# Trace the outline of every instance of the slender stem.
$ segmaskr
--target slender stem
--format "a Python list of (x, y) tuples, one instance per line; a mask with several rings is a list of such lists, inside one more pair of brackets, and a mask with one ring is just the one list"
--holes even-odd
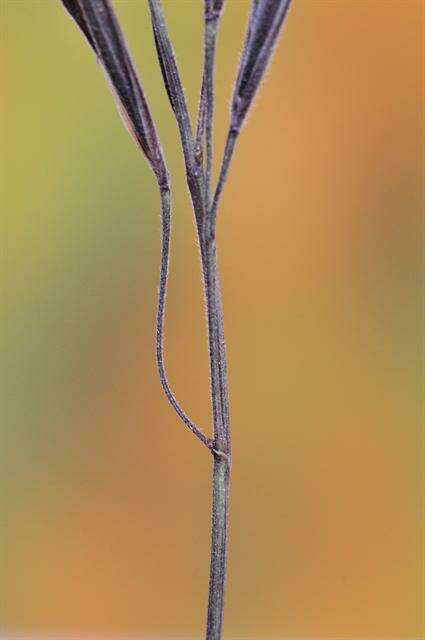
[(206, 640), (221, 640), (226, 572), (227, 538), (230, 471), (231, 465), (231, 444), (230, 440), (228, 391), (222, 305), (216, 256), (216, 249), (214, 240), (205, 239), (202, 253), (208, 325), (211, 385), (214, 431), (214, 447), (212, 452), (214, 457), (213, 471), (212, 517), (210, 574), (207, 617)]
[(215, 229), (218, 203), (227, 178), (228, 171), (230, 166), (237, 138), (239, 134), (238, 130), (231, 127), (228, 133), (218, 180), (213, 200), (209, 214), (209, 222), (208, 235), (214, 237), (215, 233)]
[(230, 461), (227, 456), (214, 455), (213, 472), (212, 522), (211, 535), (211, 556), (206, 636), (206, 640), (220, 640), (222, 632), (224, 601), (225, 590), (226, 568), (227, 534), (228, 528)]
[(212, 199), (211, 194), (211, 179), (213, 155), (214, 76), (215, 54), (219, 19), (223, 1), (206, 0), (205, 6), (204, 67), (198, 125), (197, 142), (200, 148), (204, 140), (206, 154), (205, 165), (205, 193), (206, 213), (201, 241), (201, 250), (207, 313), (212, 406), (213, 412), (213, 451), (211, 543), (210, 572), (206, 628), (206, 640), (221, 640), (222, 634), (226, 574), (227, 540), (229, 504), (229, 490), (231, 463), (231, 444), (230, 440), (227, 372), (222, 303), (214, 235), (210, 233)]
[(205, 132), (205, 119), (206, 115), (205, 92), (205, 58), (204, 60), (204, 69), (199, 103), (197, 120), (196, 137), (196, 144), (199, 149), (203, 148), (203, 140)]
[(211, 203), (211, 179), (213, 155), (213, 127), (214, 105), (214, 75), (215, 55), (217, 38), (219, 15), (207, 16), (205, 20), (205, 56), (204, 69), (205, 91), (205, 137), (206, 159), (205, 171), (206, 187), (206, 201), (209, 209)]
[[(187, 180), (196, 220), (202, 264), (207, 312), (214, 436), (213, 441), (207, 439), (182, 411), (169, 390), (162, 361), (163, 304), (168, 263), (169, 228), (165, 219), (163, 238), (163, 263), (161, 267), (161, 275), (157, 330), (157, 358), (161, 381), (168, 398), (189, 429), (211, 449), (214, 456), (213, 479), (211, 557), (206, 640), (221, 640), (223, 614), (227, 541), (228, 499), (230, 472), (230, 443), (228, 397), (226, 363), (222, 307), (214, 238), (209, 236), (208, 227), (210, 218), (212, 153), (214, 61), (218, 19), (224, 0), (210, 0), (206, 1), (205, 26), (205, 51), (204, 72), (197, 137), (193, 139), (186, 103), (175, 59), (169, 39), (161, 6), (160, 0), (149, 0), (157, 49), (169, 98), (178, 123), (185, 157)], [(202, 171), (202, 142), (206, 146), (206, 174)]]
[(210, 451), (212, 447), (212, 441), (193, 423), (180, 406), (171, 389), (168, 380), (165, 368), (163, 356), (163, 336), (165, 304), (168, 276), (171, 221), (170, 192), (168, 184), (160, 187), (161, 203), (162, 235), (160, 278), (158, 297), (158, 302), (156, 324), (156, 352), (157, 364), (160, 381), (166, 396), (173, 408), (188, 428)]
[(213, 239), (205, 240), (202, 255), (208, 327), (210, 368), (211, 382), (211, 395), (213, 411), (214, 445), (216, 450), (225, 454), (230, 454), (230, 440), (227, 371), (221, 294), (216, 254), (216, 245)]

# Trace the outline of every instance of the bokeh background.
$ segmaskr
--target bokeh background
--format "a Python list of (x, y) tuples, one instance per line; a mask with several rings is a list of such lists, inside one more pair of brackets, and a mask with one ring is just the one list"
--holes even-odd
[[(423, 560), (420, 368), (421, 354), (421, 208), (423, 204), (421, 137), (423, 132), (422, 69), (424, 4), (418, 0), (296, 0), (262, 91), (241, 138), (219, 216), (219, 242), (229, 360), (234, 451), (226, 637), (422, 638)], [(200, 636), (204, 621), (209, 559), (210, 458), (177, 420), (161, 393), (154, 364), (154, 322), (159, 260), (159, 202), (153, 176), (120, 122), (103, 76), (86, 44), (57, 1), (50, 0), (1, 0), (2, 96), (3, 270), (1, 480), (1, 628), (5, 631), (178, 635)], [(136, 60), (160, 133), (174, 183), (174, 230), (166, 328), (168, 370), (177, 394), (193, 418), (209, 429), (210, 415), (205, 333), (197, 251), (178, 138), (158, 70), (145, 1), (120, 0), (115, 3)], [(201, 0), (166, 0), (164, 4), (193, 115), (196, 111), (201, 63)], [(230, 95), (248, 11), (248, 0), (228, 0), (220, 38), (217, 75), (217, 161), (225, 139)]]

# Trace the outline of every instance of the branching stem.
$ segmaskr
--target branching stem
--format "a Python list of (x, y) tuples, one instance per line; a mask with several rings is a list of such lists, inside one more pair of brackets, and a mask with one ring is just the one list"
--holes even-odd
[(161, 204), (162, 238), (159, 291), (158, 292), (158, 301), (156, 325), (156, 352), (157, 364), (160, 381), (166, 396), (174, 410), (190, 430), (210, 451), (212, 447), (212, 442), (190, 419), (180, 406), (171, 389), (168, 380), (165, 368), (163, 356), (163, 336), (165, 304), (168, 276), (171, 223), (170, 190), (168, 185), (160, 187)]
[(204, 283), (207, 306), (212, 406), (213, 410), (214, 437), (212, 454), (214, 458), (213, 471), (211, 544), (210, 572), (207, 617), (206, 640), (220, 640), (222, 631), (226, 569), (229, 491), (231, 464), (231, 449), (229, 425), (229, 411), (227, 374), (222, 305), (215, 243), (214, 239), (207, 239), (204, 244), (203, 259)]
[(216, 221), (211, 216), (212, 199), (211, 194), (211, 185), (213, 154), (214, 80), (215, 55), (219, 21), (223, 0), (205, 0), (204, 41), (204, 66), (197, 133), (197, 147), (205, 150), (205, 197), (206, 209), (200, 241), (207, 314), (212, 408), (213, 412), (213, 475), (210, 572), (206, 630), (206, 640), (221, 640), (222, 634), (226, 570), (230, 473), (231, 469), (231, 453), (227, 373), (222, 304), (214, 233), (209, 232)]
[(226, 142), (221, 166), (218, 180), (209, 216), (209, 225), (208, 234), (211, 238), (215, 236), (215, 229), (218, 204), (226, 181), (228, 172), (231, 162), (235, 146), (239, 133), (238, 129), (230, 128)]

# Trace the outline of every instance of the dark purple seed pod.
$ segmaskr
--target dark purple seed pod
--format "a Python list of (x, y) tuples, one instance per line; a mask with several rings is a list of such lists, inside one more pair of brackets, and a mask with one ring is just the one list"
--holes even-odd
[(229, 168), (238, 136), (243, 123), (252, 104), (273, 52), (279, 34), (288, 11), (291, 0), (252, 0), (251, 8), (245, 42), (241, 57), (233, 94), (231, 110), (231, 120), (218, 181), (210, 212), (210, 223), (211, 233), (214, 234), (214, 229), (218, 203), (227, 178)]
[(232, 103), (232, 128), (236, 131), (240, 130), (248, 111), (252, 104), (257, 91), (271, 58), (276, 42), (289, 8), (290, 0), (253, 0), (247, 34), (239, 68)]
[(147, 158), (159, 181), (164, 184), (167, 179), (165, 164), (163, 159), (162, 152), (150, 111), (122, 32), (110, 0), (62, 0), (63, 4), (82, 31), (96, 54), (109, 82), (120, 112), (129, 131)]
[(93, 49), (97, 54), (94, 42), (92, 38), (83, 14), (79, 5), (78, 0), (61, 0), (64, 6), (75, 21), (87, 39), (90, 45)]

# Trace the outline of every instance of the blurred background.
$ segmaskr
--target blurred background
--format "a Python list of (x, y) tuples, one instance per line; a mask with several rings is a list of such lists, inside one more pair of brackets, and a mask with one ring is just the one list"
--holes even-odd
[[(420, 0), (295, 0), (261, 94), (240, 139), (219, 215), (219, 241), (229, 362), (234, 456), (225, 637), (423, 638), (422, 457), (420, 380), (422, 267), (421, 242), (423, 104), (422, 100), (423, 4)], [(2, 631), (201, 636), (204, 623), (209, 563), (210, 457), (176, 418), (161, 392), (154, 363), (154, 322), (159, 264), (159, 198), (152, 174), (120, 122), (103, 76), (85, 42), (58, 2), (2, 0), (2, 79), (3, 269), (1, 478), (0, 619)], [(174, 229), (166, 327), (166, 359), (174, 390), (192, 417), (209, 431), (210, 418), (205, 329), (196, 242), (177, 133), (159, 73), (145, 2), (115, 1), (157, 123), (174, 184)], [(201, 0), (163, 1), (192, 112), (196, 114), (202, 59)], [(249, 8), (248, 0), (228, 0), (220, 37), (217, 74), (216, 168), (226, 133), (230, 95)]]

